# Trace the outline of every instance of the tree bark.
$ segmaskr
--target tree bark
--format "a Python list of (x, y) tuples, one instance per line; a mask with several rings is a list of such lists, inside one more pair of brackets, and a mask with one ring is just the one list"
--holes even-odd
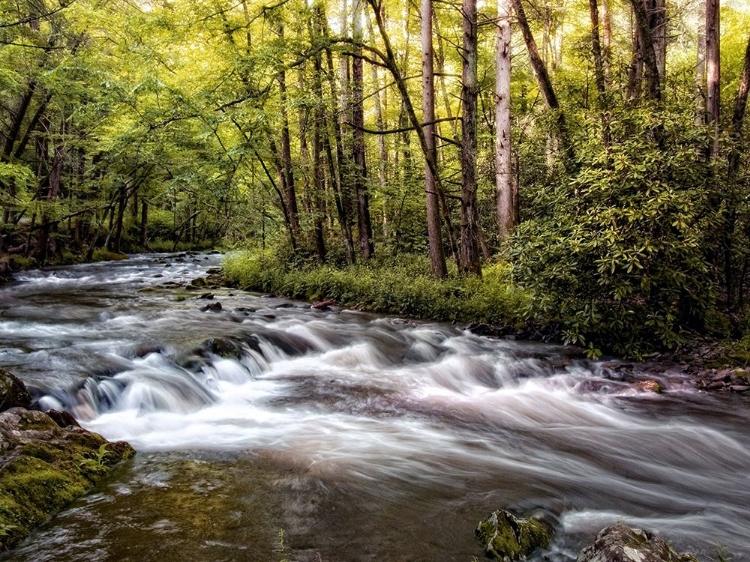
[(141, 201), (141, 210), (140, 233), (140, 244), (141, 248), (145, 251), (149, 251), (148, 240), (148, 202), (146, 198), (142, 196)]
[(602, 138), (604, 147), (607, 154), (607, 164), (610, 165), (610, 155), (611, 139), (609, 117), (607, 114), (608, 104), (607, 90), (605, 72), (605, 63), (600, 41), (599, 27), (599, 18), (597, 0), (589, 0), (590, 16), (592, 28), (592, 50), (594, 59), (595, 71), (595, 78), (597, 90), (597, 106), (601, 113), (602, 129)]
[[(426, 147), (432, 161), (437, 162), (437, 156), (435, 147), (434, 126), (435, 115), (434, 104), (434, 55), (432, 39), (432, 0), (421, 0), (421, 33), (422, 55), (422, 95), (423, 117), (424, 122), (423, 131)], [(441, 233), (440, 216), (440, 204), (438, 196), (438, 183), (435, 173), (425, 159), (425, 180), (426, 210), (429, 252), (433, 275), (438, 278), (443, 278), (447, 276), (447, 271)]]
[(476, 160), (477, 154), (477, 101), (478, 91), (477, 68), (477, 13), (476, 0), (463, 0), (463, 47), (462, 56), (463, 60), (462, 73), (462, 127), (461, 160), (462, 180), (461, 207), (460, 267), (463, 273), (482, 275), (478, 245), (477, 222), (478, 217), (477, 200)]
[(604, 68), (605, 80), (605, 84), (609, 81), (611, 58), (612, 26), (611, 9), (610, 2), (613, 0), (602, 0), (602, 49)]
[(732, 119), (732, 138), (734, 142), (729, 158), (729, 171), (730, 177), (734, 177), (739, 170), (740, 158), (742, 152), (739, 145), (741, 141), (743, 124), (747, 106), (748, 96), (750, 89), (750, 39), (749, 37), (744, 59), (743, 71), (740, 78), (737, 95), (735, 99), (734, 109)]
[(638, 40), (643, 61), (646, 84), (646, 99), (651, 101), (660, 102), (662, 98), (661, 79), (655, 51), (652, 30), (648, 15), (643, 0), (630, 0), (632, 5), (634, 14)]
[(511, 6), (509, 0), (498, 0), (495, 100), (495, 158), (497, 205), (497, 217), (500, 243), (505, 240), (513, 233), (518, 221), (518, 194), (512, 170), (511, 115), (510, 85), (511, 81), (511, 36), (510, 17)]
[(706, 75), (707, 80), (706, 93), (706, 114), (707, 124), (712, 125), (714, 134), (709, 150), (709, 157), (718, 157), (719, 153), (720, 102), (720, 0), (706, 0)]
[[(354, 126), (352, 152), (355, 171), (355, 192), (357, 201), (359, 240), (361, 252), (365, 259), (371, 259), (374, 254), (374, 248), (372, 228), (369, 206), (369, 190), (367, 184), (367, 174), (364, 133), (363, 80), (363, 60), (361, 56), (361, 47), (355, 47), (355, 55), (352, 62), (352, 121)], [(354, 0), (353, 27), (353, 40), (357, 43), (361, 43), (363, 36), (363, 4), (365, 0)]]
[[(295, 238), (299, 238), (300, 227), (298, 206), (294, 178), (291, 151), (290, 131), (289, 127), (286, 79), (286, 73), (282, 70), (279, 74), (278, 79), (281, 107), (282, 127), (281, 136), (282, 152), (281, 156), (282, 164), (283, 185), (286, 193), (287, 204), (290, 226), (295, 235)], [(279, 37), (283, 39), (284, 35), (283, 25), (279, 22), (278, 31)]]
[(665, 78), (666, 74), (667, 20), (666, 4), (665, 0), (645, 0), (649, 18), (649, 24), (652, 32), (655, 60), (659, 75), (661, 88), (663, 92)]
[(695, 124), (700, 127), (706, 125), (706, 94), (705, 90), (706, 82), (706, 2), (699, 2), (698, 26), (696, 57), (696, 105)]

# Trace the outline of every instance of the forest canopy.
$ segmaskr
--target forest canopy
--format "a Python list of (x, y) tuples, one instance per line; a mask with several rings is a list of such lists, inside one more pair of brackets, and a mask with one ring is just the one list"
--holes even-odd
[(272, 253), (274, 267), (291, 269), (361, 265), (386, 268), (406, 258), (435, 278), (471, 278), (503, 270), (503, 283), (529, 296), (519, 316), (555, 329), (564, 341), (631, 354), (680, 344), (688, 333), (739, 334), (745, 329), (750, 223), (746, 109), (750, 75), (750, 6), (739, 0), (534, 0), (394, 2), (390, 0), (0, 0), (0, 200), (2, 204), (0, 259), (9, 268), (109, 257), (124, 252), (215, 247), (249, 247)]

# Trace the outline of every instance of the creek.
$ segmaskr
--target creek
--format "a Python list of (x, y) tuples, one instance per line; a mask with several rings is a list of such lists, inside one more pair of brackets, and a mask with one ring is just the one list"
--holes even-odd
[[(570, 561), (606, 525), (620, 520), (655, 531), (704, 560), (714, 559), (719, 543), (737, 560), (750, 558), (750, 411), (747, 397), (697, 392), (688, 378), (676, 371), (631, 375), (570, 356), (563, 347), (478, 337), (457, 326), (342, 310), (314, 311), (308, 304), (229, 289), (215, 289), (213, 300), (196, 298), (203, 292), (177, 288), (220, 264), (220, 255), (137, 255), (128, 260), (25, 272), (0, 289), (0, 363), (32, 388), (42, 407), (68, 410), (87, 428), (113, 440), (129, 440), (139, 454), (98, 488), (57, 515), (14, 552), (0, 556), (0, 561), (283, 561), (468, 561), (483, 554), (472, 533), (476, 523), (497, 508), (543, 512), (558, 525), (549, 560)], [(638, 378), (656, 379), (667, 391), (659, 395), (637, 390)], [(222, 311), (200, 311), (219, 301)]]

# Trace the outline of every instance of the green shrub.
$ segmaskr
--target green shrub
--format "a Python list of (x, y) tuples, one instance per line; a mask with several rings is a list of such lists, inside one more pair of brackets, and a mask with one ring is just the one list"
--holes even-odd
[(530, 203), (536, 216), (519, 226), (511, 249), (514, 279), (533, 293), (533, 311), (546, 323), (561, 323), (566, 342), (588, 346), (594, 356), (600, 347), (628, 356), (639, 356), (658, 347), (672, 347), (683, 341), (686, 330), (703, 329), (718, 292), (717, 273), (708, 249), (716, 246), (716, 232), (720, 230), (721, 212), (707, 167), (697, 159), (694, 127), (664, 118), (659, 142), (650, 139), (655, 126), (653, 116), (633, 112), (612, 126), (615, 136), (608, 162), (606, 152), (589, 147), (578, 152), (594, 156), (583, 164), (576, 176), (536, 191)]

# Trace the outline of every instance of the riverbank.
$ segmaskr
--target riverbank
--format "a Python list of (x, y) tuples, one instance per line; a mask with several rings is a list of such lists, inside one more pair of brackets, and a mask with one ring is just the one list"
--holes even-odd
[[(313, 302), (331, 301), (341, 306), (376, 313), (404, 315), (422, 319), (462, 323), (477, 335), (554, 343), (567, 343), (567, 324), (574, 320), (543, 315), (535, 308), (534, 295), (513, 283), (511, 267), (503, 262), (484, 267), (482, 278), (453, 276), (439, 281), (430, 276), (427, 263), (417, 259), (407, 258), (391, 263), (360, 264), (341, 268), (316, 265), (292, 267), (279, 261), (273, 253), (255, 252), (231, 252), (224, 259), (222, 271), (223, 279), (213, 279), (233, 287)], [(681, 343), (670, 348), (640, 347), (642, 351), (633, 355), (619, 354), (624, 360), (634, 359), (657, 371), (680, 369), (693, 375), (699, 388), (740, 392), (750, 391), (746, 368), (750, 366), (750, 334), (740, 339), (730, 339), (720, 336), (686, 333)], [(599, 358), (609, 348), (606, 341), (590, 342), (570, 347), (591, 358)], [(632, 363), (611, 363), (617, 369), (632, 370)]]

